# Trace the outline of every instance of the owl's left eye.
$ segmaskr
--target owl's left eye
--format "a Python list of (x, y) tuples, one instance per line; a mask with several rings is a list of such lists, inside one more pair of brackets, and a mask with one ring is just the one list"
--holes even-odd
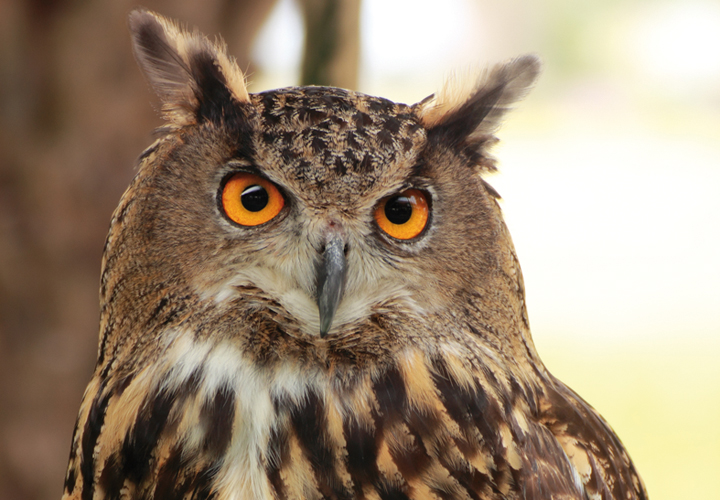
[(225, 183), (222, 194), (222, 207), (225, 213), (232, 221), (244, 226), (254, 226), (266, 223), (278, 215), (284, 206), (285, 200), (276, 186), (268, 180), (256, 175), (246, 172), (242, 172), (234, 175)]
[(375, 211), (374, 217), (379, 227), (391, 237), (402, 240), (408, 240), (420, 235), (427, 224), (429, 216), (429, 206), (426, 194), (416, 189), (409, 189), (395, 195), (382, 199)]

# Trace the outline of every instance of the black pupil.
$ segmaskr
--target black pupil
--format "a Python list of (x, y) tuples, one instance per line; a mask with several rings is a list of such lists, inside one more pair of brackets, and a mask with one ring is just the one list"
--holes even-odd
[(259, 212), (267, 206), (269, 200), (269, 196), (266, 190), (261, 185), (253, 185), (246, 188), (241, 195), (241, 202), (244, 208), (251, 212)]
[(390, 222), (397, 225), (404, 224), (410, 220), (413, 208), (410, 199), (406, 196), (397, 196), (388, 200), (385, 206), (385, 215)]

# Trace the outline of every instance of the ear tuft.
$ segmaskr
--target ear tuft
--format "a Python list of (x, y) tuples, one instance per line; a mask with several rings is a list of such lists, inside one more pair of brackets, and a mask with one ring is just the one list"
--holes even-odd
[(132, 34), (134, 54), (147, 79), (163, 103), (163, 115), (173, 126), (180, 127), (206, 119), (215, 120), (225, 118), (235, 102), (240, 103), (250, 101), (243, 75), (234, 60), (227, 55), (225, 46), (222, 42), (212, 43), (198, 32), (189, 33), (164, 17), (145, 10), (134, 10), (129, 17), (129, 26)]
[(484, 71), (474, 78), (450, 78), (438, 94), (422, 101), (414, 106), (415, 112), (431, 137), (435, 136), (447, 144), (461, 147), (483, 165), (493, 169), (492, 161), (485, 153), (484, 149), (496, 140), (492, 134), (497, 130), (503, 117), (513, 104), (525, 96), (539, 75), (541, 65), (539, 59), (533, 55), (526, 55)]

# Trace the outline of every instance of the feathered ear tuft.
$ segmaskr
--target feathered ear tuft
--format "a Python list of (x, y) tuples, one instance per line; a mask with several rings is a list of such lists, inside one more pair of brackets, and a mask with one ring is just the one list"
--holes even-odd
[(236, 112), (237, 103), (248, 102), (249, 98), (243, 74), (233, 59), (227, 55), (224, 42), (212, 43), (198, 32), (189, 33), (181, 29), (174, 23), (154, 13), (143, 10), (134, 10), (129, 17), (129, 26), (132, 34), (134, 54), (146, 77), (162, 101), (163, 115), (175, 128), (208, 120), (217, 122)]
[(441, 141), (445, 144), (463, 149), (481, 167), (494, 170), (494, 160), (485, 152), (496, 140), (493, 135), (499, 126), (502, 118), (512, 104), (524, 97), (529, 90), (539, 74), (541, 66), (538, 57), (531, 55), (526, 55), (482, 72), (479, 77), (459, 79), (451, 77), (439, 93), (414, 105), (415, 112), (427, 130), (429, 138)]

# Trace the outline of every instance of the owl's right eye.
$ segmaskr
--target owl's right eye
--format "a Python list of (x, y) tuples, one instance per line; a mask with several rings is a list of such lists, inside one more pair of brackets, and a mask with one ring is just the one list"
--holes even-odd
[(428, 199), (422, 191), (415, 189), (408, 189), (398, 194), (382, 199), (375, 211), (374, 217), (379, 227), (386, 233), (392, 237), (401, 240), (408, 240), (416, 237), (421, 234), (428, 222), (429, 212)]
[(268, 180), (256, 175), (245, 172), (234, 174), (225, 184), (222, 193), (222, 207), (224, 212), (232, 221), (244, 226), (254, 226), (266, 223), (278, 215), (282, 209), (285, 202), (284, 198), (276, 186)]

